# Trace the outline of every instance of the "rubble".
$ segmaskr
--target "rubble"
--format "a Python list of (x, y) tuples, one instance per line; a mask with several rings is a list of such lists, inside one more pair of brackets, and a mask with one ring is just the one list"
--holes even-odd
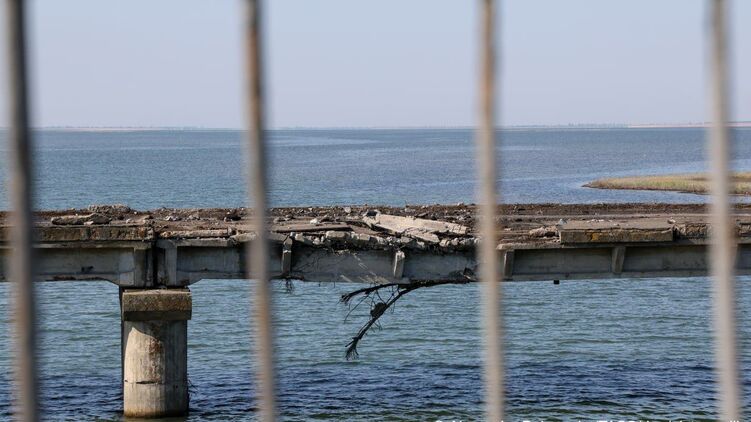
[(407, 217), (378, 213), (363, 217), (363, 222), (371, 227), (377, 228), (396, 235), (404, 235), (422, 240), (429, 243), (441, 243), (438, 234), (463, 236), (467, 234), (469, 230), (467, 227), (453, 223), (441, 221), (435, 221), (412, 217)]
[[(473, 205), (409, 205), (397, 207), (364, 205), (352, 206), (278, 208), (268, 210), (269, 240), (277, 243), (289, 239), (307, 246), (336, 249), (370, 249), (447, 252), (473, 250), (477, 242), (475, 210)], [(706, 216), (707, 208), (700, 204), (519, 204), (499, 206), (497, 218), (499, 243), (512, 247), (531, 243), (557, 245), (565, 244), (637, 242), (682, 240), (703, 242), (710, 233)], [(254, 238), (251, 226), (252, 209), (238, 208), (203, 208), (177, 209), (163, 208), (147, 211), (134, 210), (124, 205), (93, 205), (83, 210), (45, 211), (37, 213), (38, 225), (56, 227), (58, 231), (44, 235), (74, 240), (82, 236), (111, 236), (106, 233), (121, 233), (128, 228), (143, 227), (148, 238), (225, 239), (235, 242), (247, 242)], [(736, 204), (738, 236), (751, 238), (751, 205)]]
[(97, 213), (93, 213), (85, 215), (65, 215), (51, 218), (50, 221), (53, 225), (89, 225), (98, 224), (96, 225), (108, 224), (112, 219), (101, 214)]
[(558, 235), (558, 231), (557, 226), (544, 226), (534, 229), (533, 229), (528, 232), (531, 237), (536, 237), (540, 238), (545, 237), (554, 237)]

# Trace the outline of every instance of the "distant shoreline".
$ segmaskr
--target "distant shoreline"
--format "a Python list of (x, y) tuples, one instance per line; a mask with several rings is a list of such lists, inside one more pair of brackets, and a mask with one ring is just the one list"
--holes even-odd
[[(520, 130), (597, 130), (620, 129), (666, 129), (707, 128), (711, 125), (705, 121), (697, 123), (657, 123), (635, 124), (580, 124), (558, 125), (513, 125), (500, 127), (496, 129), (509, 131)], [(244, 128), (201, 127), (181, 126), (149, 127), (106, 127), (45, 126), (43, 127), (34, 127), (33, 130), (50, 131), (93, 132), (132, 132), (155, 131), (244, 131)], [(416, 126), (350, 127), (342, 126), (336, 127), (286, 127), (270, 128), (271, 131), (302, 130), (316, 131), (333, 130), (473, 130), (474, 126)], [(736, 128), (751, 128), (751, 121), (730, 122), (727, 127)], [(0, 127), (0, 130), (7, 130), (7, 127)]]
[[(688, 123), (686, 124), (642, 124), (628, 125), (627, 128), (641, 129), (644, 128), (707, 128), (711, 126), (709, 123)], [(747, 122), (732, 122), (728, 124), (728, 127), (739, 128), (751, 128), (751, 122)]]

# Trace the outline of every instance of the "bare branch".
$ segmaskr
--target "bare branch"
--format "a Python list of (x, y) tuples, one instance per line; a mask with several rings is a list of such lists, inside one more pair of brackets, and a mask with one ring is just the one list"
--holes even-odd
[(379, 284), (356, 290), (352, 292), (342, 295), (340, 299), (340, 303), (349, 304), (351, 299), (361, 294), (366, 296), (373, 292), (383, 288), (398, 286), (398, 283), (388, 283), (384, 284)]
[[(358, 295), (363, 295), (363, 300), (372, 293), (380, 291), (380, 289), (397, 286), (395, 290), (387, 301), (374, 302), (371, 308), (370, 314), (370, 318), (367, 323), (362, 326), (358, 332), (347, 345), (345, 356), (347, 360), (357, 359), (359, 355), (357, 349), (359, 343), (373, 326), (377, 323), (381, 316), (399, 300), (404, 295), (419, 288), (430, 287), (447, 284), (467, 284), (476, 280), (469, 278), (461, 279), (437, 281), (414, 281), (409, 284), (398, 284), (394, 283), (371, 286), (367, 288), (359, 289), (348, 294), (342, 295), (341, 302), (347, 304), (351, 301), (350, 300)], [(358, 305), (363, 301), (361, 300)]]

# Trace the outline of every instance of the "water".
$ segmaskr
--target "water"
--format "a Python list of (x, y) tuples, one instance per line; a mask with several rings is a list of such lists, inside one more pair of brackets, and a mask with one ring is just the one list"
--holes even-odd
[[(562, 282), (559, 286), (544, 282), (504, 283), (506, 324), (509, 419), (711, 419), (714, 413), (709, 284), (705, 278)], [(361, 344), (359, 362), (344, 361), (344, 347), (366, 317), (362, 312), (343, 321), (348, 309), (337, 302), (340, 294), (360, 286), (349, 284), (317, 284), (297, 282), (292, 292), (276, 286), (280, 410), (285, 420), (479, 420), (482, 412), (478, 286), (444, 286), (410, 292), (382, 322), (383, 330), (371, 332)], [(94, 133), (44, 132), (40, 144), (42, 162), (39, 203), (45, 208), (66, 208), (121, 201), (137, 208), (243, 205), (240, 133), (219, 131), (169, 132)], [(371, 203), (392, 204), (473, 201), (471, 132), (461, 130), (277, 131), (272, 135), (273, 179), (271, 196), (275, 205)], [(703, 169), (702, 131), (686, 130), (512, 131), (505, 134), (503, 189), (507, 202), (705, 201), (704, 196), (676, 193), (591, 190), (579, 185), (603, 176), (699, 171)], [(121, 415), (119, 314), (116, 287), (105, 282), (38, 283), (41, 313), (43, 406), (48, 420), (119, 420)], [(191, 384), (191, 420), (252, 420), (255, 416), (252, 380), (250, 308), (252, 282), (206, 279), (193, 286), (194, 316), (189, 325), (189, 372)], [(10, 415), (9, 285), (0, 283), (0, 420), (9, 419)], [(738, 280), (746, 415), (751, 409), (751, 316), (748, 309), (750, 277)], [(751, 131), (736, 131), (737, 169), (751, 170)]]
[[(237, 131), (153, 131), (95, 132), (46, 131), (39, 136), (39, 207), (46, 209), (84, 207), (94, 203), (122, 202), (136, 208), (238, 206), (246, 205), (242, 134)], [(350, 204), (474, 203), (474, 153), (471, 130), (284, 130), (272, 132), (270, 139), (270, 200), (274, 206)], [(682, 193), (596, 190), (580, 186), (599, 177), (704, 171), (704, 131), (699, 129), (639, 129), (573, 130), (517, 130), (504, 132), (501, 158), (503, 198), (507, 202), (702, 202), (706, 197)], [(737, 158), (733, 164), (738, 169), (751, 170), (751, 129), (737, 129), (735, 133)], [(0, 209), (8, 207), (4, 195), (0, 195)]]

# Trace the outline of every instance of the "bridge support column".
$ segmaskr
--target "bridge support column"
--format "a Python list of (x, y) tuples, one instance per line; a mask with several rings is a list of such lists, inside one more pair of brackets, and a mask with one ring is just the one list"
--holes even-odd
[(128, 417), (143, 417), (148, 418), (185, 415), (188, 411), (189, 403), (187, 369), (187, 322), (192, 316), (192, 301), (189, 289), (163, 289), (141, 290), (130, 289), (123, 292), (121, 309), (123, 322), (123, 381), (124, 415)]

